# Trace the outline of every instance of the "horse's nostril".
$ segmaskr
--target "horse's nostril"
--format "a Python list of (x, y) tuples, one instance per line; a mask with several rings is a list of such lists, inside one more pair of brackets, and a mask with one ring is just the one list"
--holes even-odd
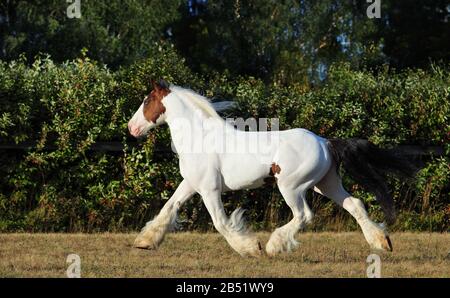
[(130, 123), (128, 123), (128, 129), (130, 133), (131, 134), (133, 135), (136, 130), (136, 126), (135, 126)]
[(135, 126), (129, 124), (128, 127), (130, 134), (135, 137), (139, 134), (139, 127)]

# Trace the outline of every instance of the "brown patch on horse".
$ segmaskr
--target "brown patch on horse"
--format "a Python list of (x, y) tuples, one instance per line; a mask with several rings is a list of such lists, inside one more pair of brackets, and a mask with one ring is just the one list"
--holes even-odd
[(272, 163), (271, 169), (271, 173), (274, 173), (271, 175), (275, 176), (273, 175), (278, 174), (281, 172), (281, 169), (279, 165), (275, 163)]
[(144, 106), (143, 110), (144, 116), (147, 121), (155, 123), (159, 116), (165, 112), (166, 110), (165, 106), (162, 103), (162, 99), (166, 96), (171, 92), (167, 85), (162, 83), (157, 83), (154, 81), (152, 81), (153, 89), (149, 95), (148, 95), (144, 101)]
[(272, 163), (271, 167), (269, 171), (269, 177), (264, 178), (264, 182), (268, 185), (269, 185), (273, 184), (277, 182), (277, 177), (276, 179), (275, 174), (279, 174), (281, 171), (281, 170), (280, 166), (275, 163)]

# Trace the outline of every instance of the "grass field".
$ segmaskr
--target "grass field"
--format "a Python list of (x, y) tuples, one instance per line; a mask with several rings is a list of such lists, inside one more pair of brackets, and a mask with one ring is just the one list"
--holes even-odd
[[(165, 241), (157, 251), (134, 249), (131, 245), (136, 234), (0, 234), (0, 277), (66, 277), (66, 270), (69, 265), (66, 261), (67, 256), (73, 252), (81, 257), (81, 277), (366, 277), (366, 258), (371, 253), (361, 233), (302, 233), (298, 235), (300, 246), (295, 252), (274, 257), (243, 258), (229, 248), (225, 240), (217, 233), (183, 233), (168, 234)], [(450, 234), (426, 233), (397, 233), (390, 236), (394, 247), (393, 253), (379, 253), (382, 262), (381, 273), (382, 277), (450, 277)], [(269, 238), (269, 233), (259, 233), (259, 238), (265, 242)]]

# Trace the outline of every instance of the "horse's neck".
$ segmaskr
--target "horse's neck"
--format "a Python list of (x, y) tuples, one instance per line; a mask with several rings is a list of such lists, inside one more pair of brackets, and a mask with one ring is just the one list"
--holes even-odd
[(166, 121), (169, 127), (171, 133), (171, 137), (177, 151), (181, 153), (180, 146), (185, 145), (188, 143), (194, 144), (202, 141), (205, 121), (209, 121), (208, 117), (204, 115), (192, 105), (184, 101), (178, 97), (172, 97), (165, 103), (166, 107)]

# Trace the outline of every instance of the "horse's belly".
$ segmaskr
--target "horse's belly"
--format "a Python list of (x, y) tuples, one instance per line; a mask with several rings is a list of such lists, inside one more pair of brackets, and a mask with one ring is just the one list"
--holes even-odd
[(268, 177), (270, 172), (270, 163), (262, 163), (255, 157), (251, 155), (241, 154), (236, 154), (238, 155), (224, 157), (221, 167), (222, 181), (224, 191), (244, 189), (251, 189), (263, 186), (265, 183), (264, 179)]

